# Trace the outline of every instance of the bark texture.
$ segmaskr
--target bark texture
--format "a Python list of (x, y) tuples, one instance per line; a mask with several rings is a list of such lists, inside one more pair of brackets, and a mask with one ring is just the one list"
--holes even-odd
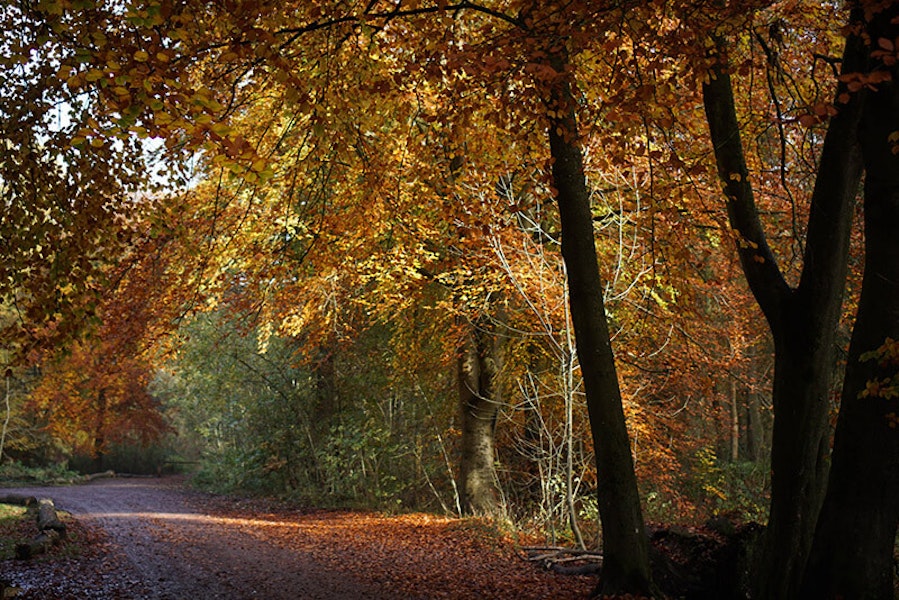
[(602, 283), (598, 267), (589, 192), (587, 188), (575, 109), (576, 103), (566, 74), (568, 57), (557, 54), (550, 65), (559, 73), (553, 93), (549, 123), (550, 152), (553, 160), (552, 174), (560, 216), (563, 259), (567, 270), (570, 294), (570, 307), (596, 459), (599, 511), (602, 524), (603, 566), (597, 595), (627, 594), (649, 595), (652, 589), (648, 548), (630, 445), (606, 318)]
[[(899, 515), (899, 399), (894, 392), (877, 390), (878, 383), (899, 382), (899, 357), (883, 349), (899, 336), (899, 162), (895, 141), (889, 139), (899, 128), (899, 69), (880, 64), (874, 67), (891, 71), (891, 80), (878, 85), (876, 90), (867, 92), (860, 135), (865, 163), (864, 209), (865, 213), (865, 270), (856, 321), (851, 341), (834, 445), (830, 480), (803, 589), (802, 598), (855, 600), (893, 598), (894, 592), (893, 552)], [(895, 7), (875, 14), (867, 29), (875, 48), (879, 39), (894, 40), (899, 34), (899, 23), (891, 23), (899, 14), (899, 8)]]
[[(856, 133), (862, 102), (857, 95), (832, 119), (825, 138), (815, 186), (812, 194), (802, 275), (797, 288), (789, 287), (769, 246), (754, 199), (750, 174), (745, 160), (724, 41), (717, 40), (717, 62), (703, 88), (705, 109), (719, 172), (726, 193), (728, 214), (736, 239), (741, 264), (752, 291), (769, 324), (774, 339), (775, 365), (772, 394), (774, 413), (772, 440), (772, 488), (768, 523), (755, 571), (754, 597), (769, 599), (794, 599), (810, 549), (827, 479), (826, 454), (829, 440), (828, 399), (836, 332), (845, 284), (853, 210), (861, 176), (862, 161)], [(858, 39), (851, 37), (844, 52), (844, 69), (854, 70), (863, 60), (863, 50)]]
[(495, 379), (498, 369), (498, 354), (496, 338), (491, 326), (487, 322), (474, 323), (459, 356), (459, 391), (462, 427), (461, 446), (460, 483), (462, 509), (465, 514), (497, 514), (500, 510), (499, 491), (494, 462), (495, 448), (495, 430), (499, 407), (496, 391)]

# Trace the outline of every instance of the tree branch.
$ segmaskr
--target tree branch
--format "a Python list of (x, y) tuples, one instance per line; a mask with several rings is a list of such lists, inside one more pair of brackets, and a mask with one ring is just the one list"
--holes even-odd
[(767, 238), (760, 220), (746, 163), (734, 101), (733, 90), (729, 74), (724, 39), (716, 39), (718, 60), (709, 73), (709, 81), (703, 84), (703, 100), (719, 174), (726, 194), (729, 222), (735, 232), (738, 252), (743, 269), (752, 291), (773, 329), (781, 319), (783, 305), (792, 293), (767, 242)]

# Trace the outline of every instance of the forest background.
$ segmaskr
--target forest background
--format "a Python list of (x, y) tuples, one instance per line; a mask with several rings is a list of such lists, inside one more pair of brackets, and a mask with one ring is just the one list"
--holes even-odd
[[(0, 446), (3, 463), (154, 472), (168, 465), (199, 462), (197, 481), (218, 490), (280, 494), (306, 503), (490, 515), (545, 534), (551, 542), (603, 547), (607, 560), (599, 592), (650, 592), (643, 523), (694, 524), (713, 516), (768, 523), (756, 564), (756, 597), (820, 597), (809, 579), (848, 597), (879, 597), (892, 588), (899, 472), (899, 392), (892, 379), (899, 361), (899, 291), (869, 281), (895, 281), (899, 128), (894, 75), (899, 45), (896, 10), (889, 2), (406, 2), (133, 1), (44, 0), (3, 3), (0, 182), (4, 195), (0, 231), (5, 414)], [(831, 450), (837, 420), (846, 420), (846, 450)]]

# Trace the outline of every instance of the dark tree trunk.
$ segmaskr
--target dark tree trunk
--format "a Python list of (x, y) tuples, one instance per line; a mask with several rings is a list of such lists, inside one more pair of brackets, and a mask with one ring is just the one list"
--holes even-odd
[(740, 424), (741, 404), (735, 380), (731, 379), (730, 384), (730, 460), (735, 463), (740, 460)]
[(340, 410), (339, 401), (338, 376), (335, 362), (334, 341), (326, 340), (316, 348), (317, 355), (311, 372), (314, 397), (308, 408), (308, 425), (306, 429), (306, 442), (308, 446), (309, 463), (308, 472), (318, 483), (324, 484), (327, 478), (319, 456), (319, 449), (323, 448), (337, 422)]
[(499, 409), (495, 388), (495, 380), (498, 368), (497, 341), (492, 325), (483, 321), (471, 325), (471, 330), (460, 352), (458, 376), (462, 426), (461, 444), (460, 483), (462, 509), (465, 514), (498, 514), (500, 506), (494, 457), (495, 428)]
[(333, 424), (334, 416), (340, 411), (335, 359), (332, 344), (327, 343), (320, 346), (318, 350), (318, 359), (313, 370), (315, 390), (315, 405), (312, 411), (312, 422), (323, 429), (325, 435)]
[[(817, 516), (820, 509), (827, 477), (826, 459), (829, 439), (828, 412), (829, 377), (833, 343), (832, 327), (829, 334), (821, 330), (815, 335), (798, 327), (789, 327), (780, 343), (775, 343), (775, 374), (773, 386), (774, 419), (771, 455), (771, 496), (767, 527), (762, 538), (761, 560), (756, 566), (754, 597), (793, 599), (811, 544)], [(801, 342), (817, 345), (817, 350), (813, 350)]]
[(603, 567), (597, 593), (601, 595), (625, 594), (650, 595), (651, 583), (648, 548), (630, 445), (604, 307), (603, 287), (598, 268), (589, 192), (587, 188), (575, 109), (576, 104), (567, 76), (567, 56), (556, 56), (551, 65), (559, 74), (550, 104), (549, 138), (552, 160), (552, 177), (560, 214), (562, 253), (568, 276), (571, 313), (596, 459), (599, 512), (602, 524)]
[(761, 400), (760, 392), (751, 389), (748, 395), (748, 401), (746, 413), (746, 430), (747, 452), (748, 456), (752, 461), (756, 462), (768, 457), (767, 428), (766, 422), (762, 419)]
[[(899, 384), (899, 354), (894, 344), (892, 354), (884, 349), (899, 338), (899, 154), (894, 153), (897, 144), (888, 137), (899, 129), (899, 68), (891, 67), (892, 80), (867, 93), (860, 136), (865, 160), (865, 269), (857, 317), (851, 341), (833, 451), (830, 480), (803, 589), (803, 599), (886, 599), (894, 596), (893, 553), (899, 515), (899, 400), (893, 391), (879, 391), (870, 387), (880, 382)], [(879, 38), (893, 40), (899, 37), (899, 24), (889, 24), (899, 11), (896, 7), (875, 15), (868, 29), (875, 49)]]
[[(861, 175), (862, 161), (855, 134), (862, 102), (856, 96), (832, 119), (826, 134), (811, 204), (803, 269), (799, 285), (794, 290), (786, 283), (767, 241), (754, 199), (740, 136), (724, 43), (718, 40), (718, 62), (703, 88), (706, 113), (720, 176), (725, 187), (729, 219), (735, 233), (740, 260), (749, 285), (771, 328), (775, 349), (775, 367), (772, 394), (774, 413), (771, 465), (772, 485), (769, 519), (754, 576), (754, 597), (768, 599), (794, 599), (807, 559), (826, 484), (826, 452), (829, 438), (828, 397), (833, 353), (846, 275), (853, 208)], [(844, 69), (855, 71), (865, 55), (858, 38), (848, 40), (844, 57)]]
[(94, 427), (93, 437), (91, 451), (94, 472), (101, 472), (104, 468), (104, 458), (106, 442), (105, 436), (106, 428), (106, 418), (108, 406), (107, 394), (105, 388), (101, 388), (98, 393), (97, 400), (97, 415)]

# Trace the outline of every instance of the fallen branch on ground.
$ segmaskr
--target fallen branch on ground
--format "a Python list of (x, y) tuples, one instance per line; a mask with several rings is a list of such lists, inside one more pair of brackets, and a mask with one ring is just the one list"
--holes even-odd
[(107, 470), (107, 471), (90, 474), (84, 476), (84, 481), (92, 481), (98, 479), (108, 478), (112, 478), (116, 477), (116, 473), (111, 470)]
[(523, 549), (527, 554), (527, 561), (541, 564), (544, 568), (561, 574), (578, 575), (600, 573), (603, 557), (599, 552), (587, 550), (547, 546), (523, 547)]

